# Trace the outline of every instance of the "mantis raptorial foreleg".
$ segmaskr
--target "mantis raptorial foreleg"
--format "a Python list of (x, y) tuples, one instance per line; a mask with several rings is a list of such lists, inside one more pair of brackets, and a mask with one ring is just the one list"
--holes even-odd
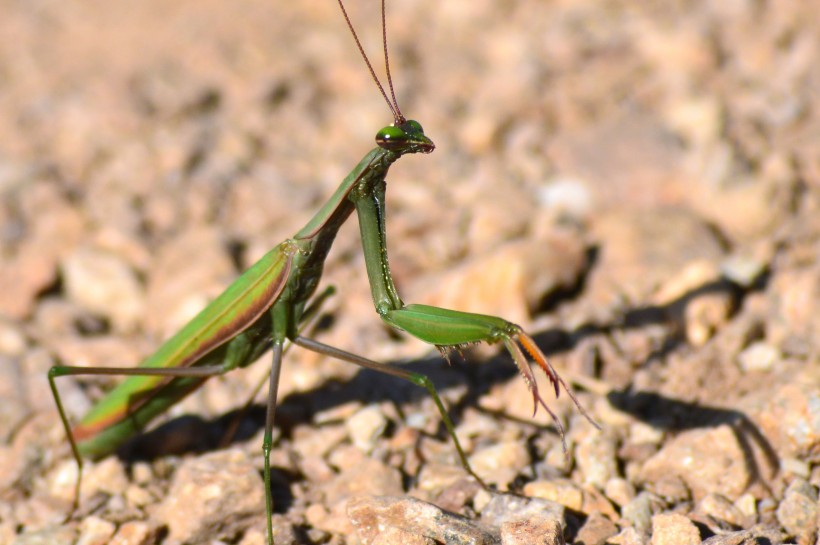
[(501, 341), (512, 357), (532, 394), (535, 414), (539, 405), (545, 409), (555, 422), (565, 450), (564, 431), (562, 424), (540, 395), (528, 361), (518, 344), (522, 346), (549, 378), (557, 397), (562, 386), (582, 413), (594, 426), (599, 427), (584, 410), (570, 390), (532, 339), (518, 326), (499, 317), (465, 312), (418, 304), (405, 305), (399, 296), (393, 281), (388, 261), (385, 221), (386, 217), (385, 202), (386, 182), (382, 180), (366, 194), (352, 196), (359, 219), (361, 236), (371, 291), (376, 309), (383, 321), (395, 328), (402, 330), (419, 339), (443, 349), (482, 342), (493, 344)]

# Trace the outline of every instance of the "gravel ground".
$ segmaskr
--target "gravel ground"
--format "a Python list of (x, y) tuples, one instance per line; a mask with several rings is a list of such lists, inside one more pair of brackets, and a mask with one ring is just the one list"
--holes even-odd
[[(287, 355), (280, 391), (273, 478), (277, 544), (602, 543), (816, 543), (820, 478), (820, 32), (817, 0), (614, 2), (586, 0), (397, 0), (388, 7), (391, 57), (400, 105), (438, 144), (434, 155), (403, 158), (390, 173), (388, 197), (391, 265), (404, 300), (504, 316), (531, 331), (603, 430), (595, 430), (563, 396), (551, 405), (567, 429), (567, 455), (552, 423), (542, 412), (534, 418), (527, 390), (508, 357), (493, 347), (476, 347), (447, 365), (431, 347), (386, 330), (372, 309), (355, 219), (341, 231), (322, 281), (337, 288), (314, 335), (323, 342), (429, 374), (442, 392), (474, 469), (494, 487), (485, 491), (461, 470), (432, 400), (416, 387), (295, 349)], [(80, 510), (68, 522), (75, 469), (47, 386), (46, 371), (55, 363), (133, 367), (264, 252), (300, 228), (369, 148), (376, 131), (390, 120), (332, 0), (296, 2), (158, 0), (97, 2), (1, 1), (0, 39), (0, 494), (0, 544), (264, 543), (264, 513), (261, 456), (262, 399), (243, 417), (239, 411), (268, 367), (263, 363), (210, 382), (119, 453), (87, 466)], [(59, 382), (68, 411), (76, 419), (119, 379), (82, 377)], [(349, 0), (351, 15), (379, 69), (378, 3)], [(226, 429), (238, 421), (238, 432), (225, 447)]]

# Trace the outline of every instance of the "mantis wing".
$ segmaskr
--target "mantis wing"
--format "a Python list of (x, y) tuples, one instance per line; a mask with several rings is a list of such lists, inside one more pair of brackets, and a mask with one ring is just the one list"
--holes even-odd
[[(218, 365), (229, 362), (216, 361), (208, 356), (255, 324), (279, 298), (290, 276), (294, 250), (289, 243), (283, 243), (271, 250), (238, 278), (221, 294), (178, 332), (164, 343), (156, 352), (141, 363), (139, 367), (185, 367), (208, 364)], [(116, 449), (122, 441), (152, 418), (202, 383), (204, 378), (172, 379), (160, 376), (131, 376), (100, 401), (72, 431), (82, 452), (93, 457), (102, 456)], [(173, 393), (159, 394), (174, 384), (178, 384)], [(265, 339), (269, 339), (269, 330), (264, 333)]]

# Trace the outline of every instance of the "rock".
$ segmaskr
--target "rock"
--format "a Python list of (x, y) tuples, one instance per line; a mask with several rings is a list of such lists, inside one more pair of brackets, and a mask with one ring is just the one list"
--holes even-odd
[(11, 521), (4, 521), (0, 523), (0, 542), (5, 543), (13, 543), (17, 532), (17, 527), (16, 529)]
[(790, 480), (790, 477), (798, 477), (804, 479), (809, 479), (811, 476), (811, 469), (807, 461), (789, 457), (784, 457), (780, 459), (780, 468), (783, 476)]
[(769, 401), (757, 411), (753, 418), (772, 445), (781, 457), (792, 457), (814, 462), (820, 460), (820, 391), (816, 377), (802, 375), (794, 377), (793, 381), (778, 388), (769, 396)]
[[(576, 285), (586, 264), (586, 250), (582, 239), (576, 235), (551, 233), (549, 237), (505, 244), (487, 253), (487, 241), (483, 240), (480, 246), (485, 252), (462, 265), (430, 278), (422, 277), (416, 280), (410, 290), (411, 299), (420, 303), (493, 315), (502, 316), (515, 323), (526, 325), (530, 319), (530, 309), (537, 308), (544, 298), (558, 291), (569, 289)], [(437, 287), (432, 292), (430, 286)]]
[(743, 255), (730, 255), (721, 263), (721, 272), (726, 278), (739, 285), (745, 288), (749, 288), (766, 272), (768, 256), (764, 259), (757, 256)]
[(767, 340), (775, 346), (783, 346), (784, 344), (801, 345), (807, 348), (814, 346), (815, 340), (820, 337), (820, 267), (814, 263), (811, 267), (787, 269), (774, 275), (768, 285), (769, 300), (767, 322)]
[(487, 527), (497, 529), (501, 528), (505, 522), (524, 520), (554, 520), (560, 522), (563, 528), (565, 524), (565, 508), (557, 503), (543, 499), (522, 497), (510, 494), (500, 494), (493, 496), (489, 503), (481, 510), (480, 517), (481, 522)]
[(60, 526), (29, 533), (20, 533), (11, 543), (11, 545), (71, 545), (75, 542), (76, 534), (76, 530), (68, 527)]
[(14, 318), (23, 318), (31, 315), (34, 309), (37, 295), (54, 283), (57, 277), (57, 257), (40, 253), (34, 243), (21, 251), (13, 261), (4, 263), (0, 271), (0, 286), (12, 286), (16, 288), (0, 290), (0, 314)]
[(604, 492), (607, 498), (619, 506), (623, 506), (630, 502), (635, 497), (636, 491), (634, 485), (626, 479), (617, 477), (609, 480), (605, 485)]
[[(720, 242), (706, 223), (689, 211), (677, 208), (659, 209), (636, 214), (623, 210), (613, 210), (596, 217), (594, 230), (602, 249), (598, 263), (589, 280), (589, 288), (596, 301), (602, 304), (614, 303), (613, 299), (620, 297), (634, 304), (646, 304), (665, 291), (660, 291), (668, 279), (694, 264), (717, 263), (723, 253)], [(669, 292), (679, 293), (679, 289), (665, 288)], [(668, 302), (668, 296), (664, 296), (661, 301)]]
[(370, 458), (364, 458), (354, 466), (349, 467), (324, 486), (325, 506), (313, 512), (311, 523), (318, 528), (327, 531), (337, 533), (347, 533), (352, 532), (351, 519), (347, 513), (347, 504), (351, 498), (363, 496), (385, 496), (398, 497), (404, 493), (401, 472), (377, 460)]
[(130, 521), (121, 525), (108, 545), (150, 545), (154, 543), (156, 539), (157, 529), (152, 527), (149, 523), (142, 521)]
[(588, 187), (577, 178), (557, 176), (548, 180), (542, 185), (537, 188), (536, 196), (539, 206), (548, 214), (559, 217), (567, 217), (579, 221), (587, 219), (590, 212), (593, 208), (592, 196)]
[(742, 494), (752, 479), (743, 449), (739, 442), (735, 430), (726, 424), (712, 429), (695, 429), (683, 432), (667, 444), (645, 463), (640, 473), (640, 480), (648, 483), (659, 481), (672, 475), (680, 478), (688, 487), (696, 499), (710, 493), (719, 493), (733, 500)]
[(0, 445), (0, 490), (6, 491), (11, 489), (18, 480), (22, 478), (27, 468), (27, 462), (24, 449), (19, 446), (15, 447), (3, 445)]
[(802, 479), (795, 479), (790, 483), (776, 512), (777, 519), (784, 528), (802, 544), (812, 544), (817, 529), (818, 513), (818, 494), (817, 489)]
[(605, 433), (589, 433), (579, 442), (575, 451), (575, 460), (584, 477), (584, 482), (602, 489), (610, 479), (618, 475), (618, 470), (616, 456), (616, 447), (614, 438)]
[(526, 445), (520, 440), (501, 442), (484, 448), (476, 452), (469, 457), (469, 462), (474, 471), (488, 483), (496, 484), (504, 491), (520, 472), (531, 460)]
[(385, 495), (398, 496), (403, 493), (401, 474), (395, 469), (377, 460), (365, 457), (360, 463), (347, 469), (336, 477), (334, 481), (325, 486), (324, 493), (328, 503), (332, 505), (340, 501), (354, 496), (373, 495)]
[(546, 518), (536, 518), (521, 520), (504, 522), (501, 527), (501, 541), (502, 545), (565, 545), (563, 533), (562, 524), (558, 520)]
[(137, 509), (142, 509), (154, 502), (156, 499), (149, 491), (142, 487), (135, 485), (131, 485), (127, 489), (124, 495), (127, 505)]
[[(475, 259), (460, 267), (450, 270), (434, 278), (424, 278), (417, 281), (418, 285), (424, 286), (424, 290), (419, 289), (417, 294), (411, 290), (413, 300), (425, 304), (448, 308), (454, 308), (491, 315), (502, 315), (516, 323), (526, 323), (529, 316), (526, 299), (527, 280), (526, 273), (526, 253), (520, 248), (512, 248)], [(437, 290), (431, 291), (428, 286), (436, 286)]]
[(345, 425), (355, 446), (365, 452), (370, 452), (374, 447), (377, 441), (383, 434), (387, 426), (388, 421), (378, 405), (369, 405), (361, 409), (345, 420)]
[(691, 499), (691, 493), (685, 482), (677, 474), (671, 473), (659, 477), (650, 482), (645, 483), (645, 488), (662, 499), (668, 504), (677, 504)]
[[(121, 460), (112, 456), (95, 463), (84, 463), (84, 471), (81, 486), (81, 495), (88, 498), (100, 492), (111, 496), (124, 494), (129, 484), (125, 468)], [(78, 471), (76, 461), (69, 459), (57, 466), (49, 480), (50, 494), (66, 501), (73, 501), (75, 485)]]
[(231, 449), (184, 461), (175, 474), (166, 498), (155, 512), (155, 516), (168, 527), (168, 539), (183, 541), (208, 541), (216, 539), (233, 539), (250, 525), (264, 519), (264, 489), (258, 470), (246, 453), (236, 449)]
[(756, 520), (758, 515), (757, 504), (757, 500), (752, 493), (745, 493), (738, 498), (733, 504), (742, 515), (752, 520)]
[(720, 273), (717, 263), (709, 259), (694, 259), (685, 265), (681, 270), (677, 271), (663, 282), (652, 297), (652, 303), (659, 306), (671, 305), (706, 285), (714, 283), (719, 279)]
[[(477, 525), (462, 517), (443, 511), (434, 505), (410, 498), (380, 497), (365, 496), (353, 498), (348, 502), (347, 509), (348, 516), (364, 545), (387, 543), (399, 545), (406, 542), (397, 540), (407, 539), (409, 535), (422, 536), (434, 542), (470, 545), (492, 544), (496, 539)], [(382, 541), (382, 536), (389, 528), (393, 529), (386, 537), (391, 541)], [(412, 541), (408, 542), (427, 545), (428, 541)], [(400, 534), (394, 530), (401, 530)]]
[(726, 498), (718, 494), (708, 494), (701, 499), (696, 508), (696, 512), (730, 524), (737, 527), (743, 526), (747, 517), (730, 501)]
[[(593, 124), (583, 124), (582, 128), (566, 131), (549, 139), (549, 152), (562, 174), (580, 178), (592, 189), (593, 197), (599, 203), (597, 207), (624, 210), (637, 216), (629, 207), (642, 207), (642, 212), (663, 203), (675, 202), (675, 195), (692, 185), (692, 181), (686, 179), (682, 171), (684, 155), (682, 147), (659, 119), (651, 115), (635, 112), (619, 115), (611, 115)], [(633, 152), (638, 149), (642, 150), (639, 156)]]
[(467, 479), (472, 479), (466, 472), (463, 467), (449, 464), (429, 463), (423, 465), (419, 474), (417, 486), (419, 490), (436, 493)]
[(7, 357), (18, 357), (22, 355), (25, 350), (27, 345), (27, 341), (23, 331), (19, 326), (10, 320), (0, 317), (0, 356)]
[(622, 508), (621, 512), (624, 519), (628, 520), (635, 528), (639, 532), (649, 534), (652, 526), (653, 516), (661, 511), (664, 505), (660, 499), (652, 494), (644, 491), (639, 493), (635, 498)]
[(83, 231), (86, 221), (77, 202), (69, 198), (63, 184), (37, 175), (33, 178), (26, 180), (25, 191), (3, 195), (0, 211), (3, 228), (8, 227), (5, 202), (11, 202), (17, 210), (10, 216), (17, 216), (20, 223), (17, 243), (10, 247), (2, 240), (4, 253), (2, 266), (0, 266), (0, 286), (11, 286), (15, 288), (0, 290), (0, 314), (16, 319), (21, 319), (30, 316), (35, 306), (36, 298), (57, 281), (58, 264), (61, 258), (74, 247), (84, 235)]
[(581, 513), (590, 514), (598, 513), (612, 520), (616, 520), (620, 518), (618, 513), (615, 509), (612, 504), (603, 493), (596, 488), (590, 485), (584, 485), (583, 503)]
[(612, 537), (618, 534), (618, 529), (612, 521), (601, 514), (596, 512), (591, 514), (577, 533), (574, 543), (577, 545), (603, 545)]
[(687, 341), (695, 346), (703, 346), (722, 328), (726, 325), (735, 307), (734, 297), (727, 286), (727, 290), (711, 293), (701, 294), (687, 302), (684, 314), (685, 329)]
[(738, 360), (742, 369), (747, 372), (769, 372), (782, 357), (780, 351), (775, 347), (765, 342), (759, 341), (750, 345), (738, 355)]
[(649, 537), (643, 533), (640, 532), (633, 527), (627, 527), (622, 530), (616, 535), (610, 538), (607, 542), (616, 545), (644, 545), (649, 542)]
[(325, 425), (297, 426), (293, 432), (294, 449), (301, 453), (305, 457), (317, 457), (323, 459), (343, 442), (350, 433), (346, 425), (334, 425), (329, 424)]
[(571, 481), (563, 479), (550, 479), (552, 480), (534, 481), (525, 485), (523, 491), (526, 496), (548, 500), (564, 506), (573, 511), (589, 514), (597, 512), (617, 519), (617, 514), (609, 500), (599, 491), (591, 485), (578, 486)]
[(698, 545), (702, 542), (699, 530), (691, 520), (684, 516), (679, 514), (658, 514), (652, 517), (652, 532), (651, 545)]
[(778, 529), (761, 525), (747, 530), (726, 533), (713, 536), (703, 541), (703, 545), (747, 545), (763, 543), (784, 543), (787, 537)]
[(485, 491), (475, 479), (471, 478), (464, 478), (456, 481), (442, 490), (435, 498), (436, 505), (448, 511), (459, 513), (464, 512), (468, 504), (472, 504), (473, 510), (480, 511), (485, 505), (481, 505), (481, 498), (476, 497), (481, 493)]
[(574, 511), (581, 511), (583, 507), (583, 491), (576, 484), (571, 481), (563, 479), (553, 479), (549, 480), (528, 482), (524, 487), (523, 492), (525, 496), (545, 499), (567, 507)]
[(145, 300), (144, 291), (133, 269), (124, 261), (117, 256), (98, 250), (86, 248), (78, 250), (66, 258), (61, 264), (62, 272), (67, 298), (91, 312), (109, 318), (117, 332), (130, 332), (135, 330), (138, 323), (145, 313)]
[(76, 545), (107, 545), (116, 530), (116, 526), (112, 523), (96, 516), (89, 516), (82, 521), (80, 525), (80, 533)]

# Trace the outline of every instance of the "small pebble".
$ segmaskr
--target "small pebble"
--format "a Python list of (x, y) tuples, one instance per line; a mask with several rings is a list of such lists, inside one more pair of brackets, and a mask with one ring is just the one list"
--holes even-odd
[(769, 372), (777, 363), (782, 357), (780, 351), (775, 347), (762, 341), (753, 343), (737, 356), (741, 368), (747, 372)]
[(143, 521), (130, 521), (121, 525), (108, 545), (150, 545), (154, 540), (157, 530), (148, 523)]
[(117, 527), (112, 523), (99, 517), (93, 515), (84, 519), (80, 525), (80, 534), (78, 539), (76, 545), (107, 545), (110, 541)]
[(649, 541), (648, 535), (640, 532), (635, 528), (630, 526), (625, 528), (615, 535), (608, 539), (608, 543), (612, 543), (614, 545), (646, 545)]
[(575, 511), (581, 511), (583, 507), (583, 491), (572, 481), (560, 479), (555, 479), (546, 481), (535, 481), (528, 483), (524, 487), (523, 492), (525, 496), (545, 499), (562, 505)]
[(648, 492), (640, 492), (636, 497), (622, 508), (621, 513), (624, 519), (628, 521), (640, 532), (648, 534), (652, 527), (652, 519), (653, 515), (660, 512), (664, 504), (660, 499)]
[(788, 532), (797, 538), (799, 543), (809, 543), (809, 539), (814, 535), (817, 529), (818, 507), (818, 492), (813, 486), (801, 479), (794, 479), (789, 485), (776, 512), (777, 519)]
[(68, 298), (92, 312), (110, 318), (118, 332), (132, 332), (144, 313), (145, 305), (144, 291), (138, 280), (134, 271), (119, 257), (102, 251), (91, 249), (82, 249), (72, 254), (63, 261), (62, 266), (63, 277)]
[(810, 458), (820, 447), (820, 390), (817, 386), (817, 379), (810, 374), (805, 375), (797, 374), (787, 383), (774, 389), (766, 398), (767, 402), (756, 411), (755, 422), (776, 451), (783, 457), (802, 459)]
[(525, 444), (520, 441), (506, 441), (480, 449), (469, 457), (470, 464), (475, 472), (487, 482), (498, 485), (503, 491), (508, 486), (531, 460), (530, 455)]
[(6, 319), (0, 318), (0, 355), (7, 356), (19, 356), (24, 352), (27, 343), (22, 331), (15, 323)]
[(734, 302), (732, 293), (728, 289), (724, 291), (700, 295), (690, 300), (686, 306), (684, 315), (686, 338), (693, 346), (703, 346), (720, 330), (725, 326), (734, 308)]
[(76, 537), (76, 530), (66, 527), (54, 527), (28, 533), (21, 533), (16, 536), (10, 545), (74, 545)]
[(566, 509), (558, 503), (539, 498), (530, 498), (507, 494), (496, 494), (491, 500), (480, 512), (481, 523), (490, 528), (500, 529), (505, 522), (521, 520), (552, 520), (559, 521), (563, 527), (566, 523)]
[(740, 527), (744, 522), (745, 516), (733, 503), (726, 498), (718, 494), (708, 494), (699, 501), (695, 511), (728, 523), (734, 526)]
[(345, 425), (355, 446), (365, 452), (369, 452), (374, 448), (377, 441), (383, 434), (389, 422), (378, 405), (369, 405), (361, 409), (345, 420)]
[(701, 542), (700, 532), (693, 522), (688, 518), (679, 514), (657, 514), (652, 517), (652, 532), (651, 545), (699, 545)]
[(232, 539), (250, 525), (264, 520), (265, 501), (261, 477), (253, 462), (245, 452), (235, 449), (230, 449), (183, 461), (174, 476), (166, 498), (155, 512), (158, 519), (168, 527), (168, 539), (187, 541), (222, 539)]
[(788, 476), (789, 475), (801, 478), (805, 480), (810, 479), (811, 472), (809, 464), (806, 460), (802, 460), (790, 457), (785, 457), (780, 459), (780, 468), (784, 475)]
[(503, 523), (501, 527), (501, 541), (502, 545), (565, 545), (563, 533), (562, 524), (557, 520), (546, 518), (535, 518), (535, 519), (508, 521)]
[(739, 255), (734, 255), (726, 258), (721, 264), (721, 271), (730, 280), (740, 285), (748, 288), (763, 274), (767, 267), (766, 262), (761, 260)]
[[(462, 517), (448, 513), (431, 504), (410, 498), (361, 496), (351, 499), (347, 504), (347, 514), (359, 537), (365, 545), (383, 543), (380, 536), (389, 528), (399, 529), (408, 534), (424, 536), (438, 542), (456, 545), (490, 545), (495, 541), (494, 537), (474, 523)], [(399, 543), (394, 540), (389, 543)], [(391, 540), (396, 538), (394, 533)]]
[(604, 545), (612, 537), (618, 534), (618, 529), (614, 523), (608, 518), (596, 512), (589, 515), (578, 533), (574, 542), (585, 545)]
[(588, 434), (578, 442), (575, 452), (575, 460), (584, 477), (584, 482), (602, 489), (609, 480), (618, 475), (615, 440), (609, 434), (596, 432)]
[(607, 481), (604, 490), (605, 496), (619, 506), (623, 506), (630, 502), (635, 497), (636, 491), (634, 485), (625, 479), (616, 477)]

